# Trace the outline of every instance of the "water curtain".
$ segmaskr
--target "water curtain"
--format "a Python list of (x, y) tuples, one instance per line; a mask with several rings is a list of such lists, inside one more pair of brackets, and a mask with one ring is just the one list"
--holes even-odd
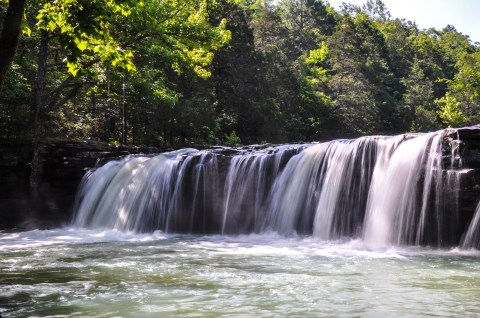
[[(110, 162), (87, 173), (83, 180), (77, 197), (74, 224), (81, 227), (101, 227), (140, 232), (159, 230), (169, 232), (228, 235), (273, 232), (283, 235), (310, 235), (322, 240), (360, 239), (373, 248), (382, 248), (401, 245), (418, 245), (478, 247), (480, 238), (479, 230), (480, 208), (470, 216), (467, 227), (461, 222), (466, 216), (459, 216), (458, 191), (463, 170), (458, 150), (458, 138), (446, 137), (442, 131), (432, 133), (392, 136), (375, 136), (313, 144), (302, 144), (222, 150), (203, 150), (187, 149), (151, 156), (133, 156)], [(445, 151), (445, 143), (450, 146)]]

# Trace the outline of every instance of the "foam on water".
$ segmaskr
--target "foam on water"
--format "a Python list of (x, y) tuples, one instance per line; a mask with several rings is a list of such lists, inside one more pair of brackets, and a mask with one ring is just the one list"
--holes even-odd
[(156, 231), (152, 233), (123, 232), (115, 229), (89, 229), (73, 227), (66, 227), (52, 230), (35, 230), (23, 232), (0, 232), (0, 251), (4, 251), (16, 249), (29, 249), (37, 247), (66, 244), (82, 244), (108, 242), (140, 242), (160, 240), (169, 237), (160, 231)]
[(395, 247), (373, 250), (360, 239), (350, 239), (327, 241), (311, 236), (283, 236), (272, 233), (232, 236), (208, 235), (173, 235), (160, 232), (142, 234), (101, 229), (89, 230), (74, 228), (64, 228), (55, 230), (14, 233), (0, 233), (0, 313), (6, 317), (118, 317), (165, 317), (233, 316), (250, 317), (293, 316), (304, 317), (337, 316), (340, 312), (346, 316), (454, 316), (460, 312), (465, 316), (480, 314), (480, 306), (474, 301), (480, 287), (480, 267), (478, 251), (444, 250), (419, 247)]
[(50, 247), (58, 245), (68, 245), (72, 246), (99, 243), (143, 243), (147, 242), (176, 241), (183, 245), (194, 246), (200, 251), (216, 254), (268, 255), (274, 256), (283, 255), (319, 255), (327, 257), (393, 258), (402, 258), (406, 256), (423, 255), (443, 255), (480, 256), (480, 251), (474, 248), (470, 249), (455, 248), (449, 249), (435, 249), (415, 246), (374, 248), (367, 242), (360, 239), (354, 239), (331, 241), (326, 241), (319, 238), (307, 236), (284, 236), (274, 232), (259, 234), (237, 235), (206, 235), (170, 234), (159, 231), (148, 233), (124, 232), (113, 229), (88, 229), (73, 227), (66, 227), (52, 230), (37, 230), (22, 232), (0, 232), (0, 252), (28, 250), (35, 248)]

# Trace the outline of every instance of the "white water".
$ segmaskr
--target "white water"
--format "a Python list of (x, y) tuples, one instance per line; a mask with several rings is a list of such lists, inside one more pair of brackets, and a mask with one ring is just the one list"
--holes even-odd
[[(458, 140), (450, 140), (452, 150), (450, 155), (442, 153), (443, 132), (389, 137), (366, 137), (353, 140), (340, 140), (314, 145), (292, 145), (272, 147), (258, 151), (247, 151), (231, 157), (190, 149), (164, 154), (154, 157), (132, 157), (119, 162), (111, 162), (88, 174), (83, 183), (75, 220), (75, 226), (110, 228), (126, 231), (149, 231), (160, 230), (172, 233), (190, 233), (241, 234), (275, 232), (282, 235), (309, 235), (322, 240), (361, 238), (372, 249), (383, 249), (393, 246), (420, 245), (445, 246), (460, 245), (460, 238), (465, 230), (459, 228), (458, 190), (462, 173), (458, 150)], [(451, 167), (443, 167), (443, 155), (450, 156)]]
[[(5, 317), (427, 317), (476, 317), (480, 316), (480, 222), (480, 202), (466, 229), (459, 229), (458, 189), (463, 171), (458, 151), (458, 141), (452, 141), (449, 167), (443, 167), (441, 143), (443, 135), (439, 133), (390, 137), (369, 137), (318, 144), (274, 147), (255, 152), (247, 151), (232, 158), (191, 149), (148, 157), (137, 156), (111, 162), (86, 174), (79, 193), (74, 227), (46, 231), (16, 232), (0, 232), (0, 316)], [(214, 233), (218, 235), (171, 234), (176, 233)], [(443, 244), (457, 247), (453, 249), (437, 248)], [(421, 247), (429, 244), (436, 249)]]
[[(441, 134), (426, 134), (406, 141), (398, 139), (384, 141), (380, 146), (380, 158), (378, 159), (369, 193), (365, 223), (364, 237), (366, 242), (375, 248), (412, 243), (418, 244), (422, 241), (426, 219), (427, 208), (434, 208), (428, 206), (430, 196), (433, 191), (435, 196), (440, 184), (442, 171), (441, 162)], [(423, 178), (423, 187), (419, 188), (422, 176)], [(416, 198), (421, 192), (421, 198)]]
[(473, 219), (472, 219), (468, 229), (462, 242), (462, 247), (466, 249), (477, 248), (475, 249), (480, 249), (480, 202), (479, 202), (476, 208), (476, 210)]
[(177, 180), (183, 180), (185, 171), (181, 169), (180, 162), (181, 156), (195, 151), (187, 149), (159, 155), (155, 157), (128, 157), (120, 161), (112, 161), (95, 171), (89, 173), (84, 179), (79, 196), (76, 212), (75, 224), (84, 227), (89, 226), (111, 228), (126, 231), (154, 227), (167, 229), (171, 224), (170, 220), (175, 211), (180, 184)]
[(374, 158), (372, 158), (377, 137), (368, 137), (350, 141), (340, 141), (316, 145), (305, 150), (290, 160), (280, 177), (276, 179), (269, 200), (270, 204), (267, 210), (268, 221), (264, 230), (273, 230), (283, 234), (290, 235), (296, 231), (299, 223), (303, 225), (302, 232), (309, 232), (304, 229), (311, 226), (313, 236), (326, 240), (335, 239), (356, 234), (359, 216), (364, 208), (362, 200), (367, 191)]
[(436, 250), (421, 248), (391, 248), (381, 251), (370, 250), (362, 241), (327, 242), (311, 237), (285, 237), (274, 234), (235, 236), (208, 236), (174, 235), (157, 232), (149, 234), (137, 234), (115, 230), (89, 230), (78, 228), (66, 228), (57, 230), (16, 233), (0, 233), (0, 313), (5, 317), (337, 317), (421, 317), (430, 316), (449, 317), (453, 316), (472, 317), (480, 315), (480, 266), (478, 251)]
[[(266, 200), (268, 200), (268, 193), (271, 186), (271, 180), (275, 180), (281, 169), (281, 163), (285, 156), (285, 152), (291, 150), (289, 146), (277, 148), (274, 154), (263, 152), (237, 155), (232, 158), (226, 178), (223, 200), (224, 204), (222, 212), (223, 216), (221, 233), (226, 234), (249, 225), (248, 223), (252, 223), (251, 227), (257, 229), (261, 226), (263, 218), (263, 213), (266, 207)], [(250, 222), (246, 218), (244, 211), (248, 208), (249, 205), (253, 211)]]

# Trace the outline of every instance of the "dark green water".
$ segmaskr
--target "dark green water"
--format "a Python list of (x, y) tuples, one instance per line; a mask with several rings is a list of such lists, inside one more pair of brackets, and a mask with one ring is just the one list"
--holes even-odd
[(431, 250), (422, 248), (390, 249), (378, 251), (367, 250), (361, 241), (337, 242), (324, 242), (309, 238), (285, 238), (273, 235), (232, 237), (212, 236), (175, 236), (158, 233), (146, 235), (76, 229), (61, 229), (50, 231), (37, 231), (17, 233), (0, 233), (0, 312), (3, 317), (427, 317), (480, 317), (480, 253), (474, 251), (446, 250)]

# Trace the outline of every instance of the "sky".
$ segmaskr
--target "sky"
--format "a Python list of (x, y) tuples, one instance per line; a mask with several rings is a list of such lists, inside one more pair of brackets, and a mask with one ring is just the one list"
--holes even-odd
[[(433, 27), (440, 30), (449, 24), (454, 26), (458, 32), (470, 36), (472, 43), (480, 42), (480, 0), (382, 0), (390, 13), (392, 18), (403, 18), (406, 20), (415, 21), (420, 29), (426, 29)], [(336, 10), (341, 6), (342, 2), (350, 3), (361, 6), (367, 1), (365, 0), (327, 0)]]

